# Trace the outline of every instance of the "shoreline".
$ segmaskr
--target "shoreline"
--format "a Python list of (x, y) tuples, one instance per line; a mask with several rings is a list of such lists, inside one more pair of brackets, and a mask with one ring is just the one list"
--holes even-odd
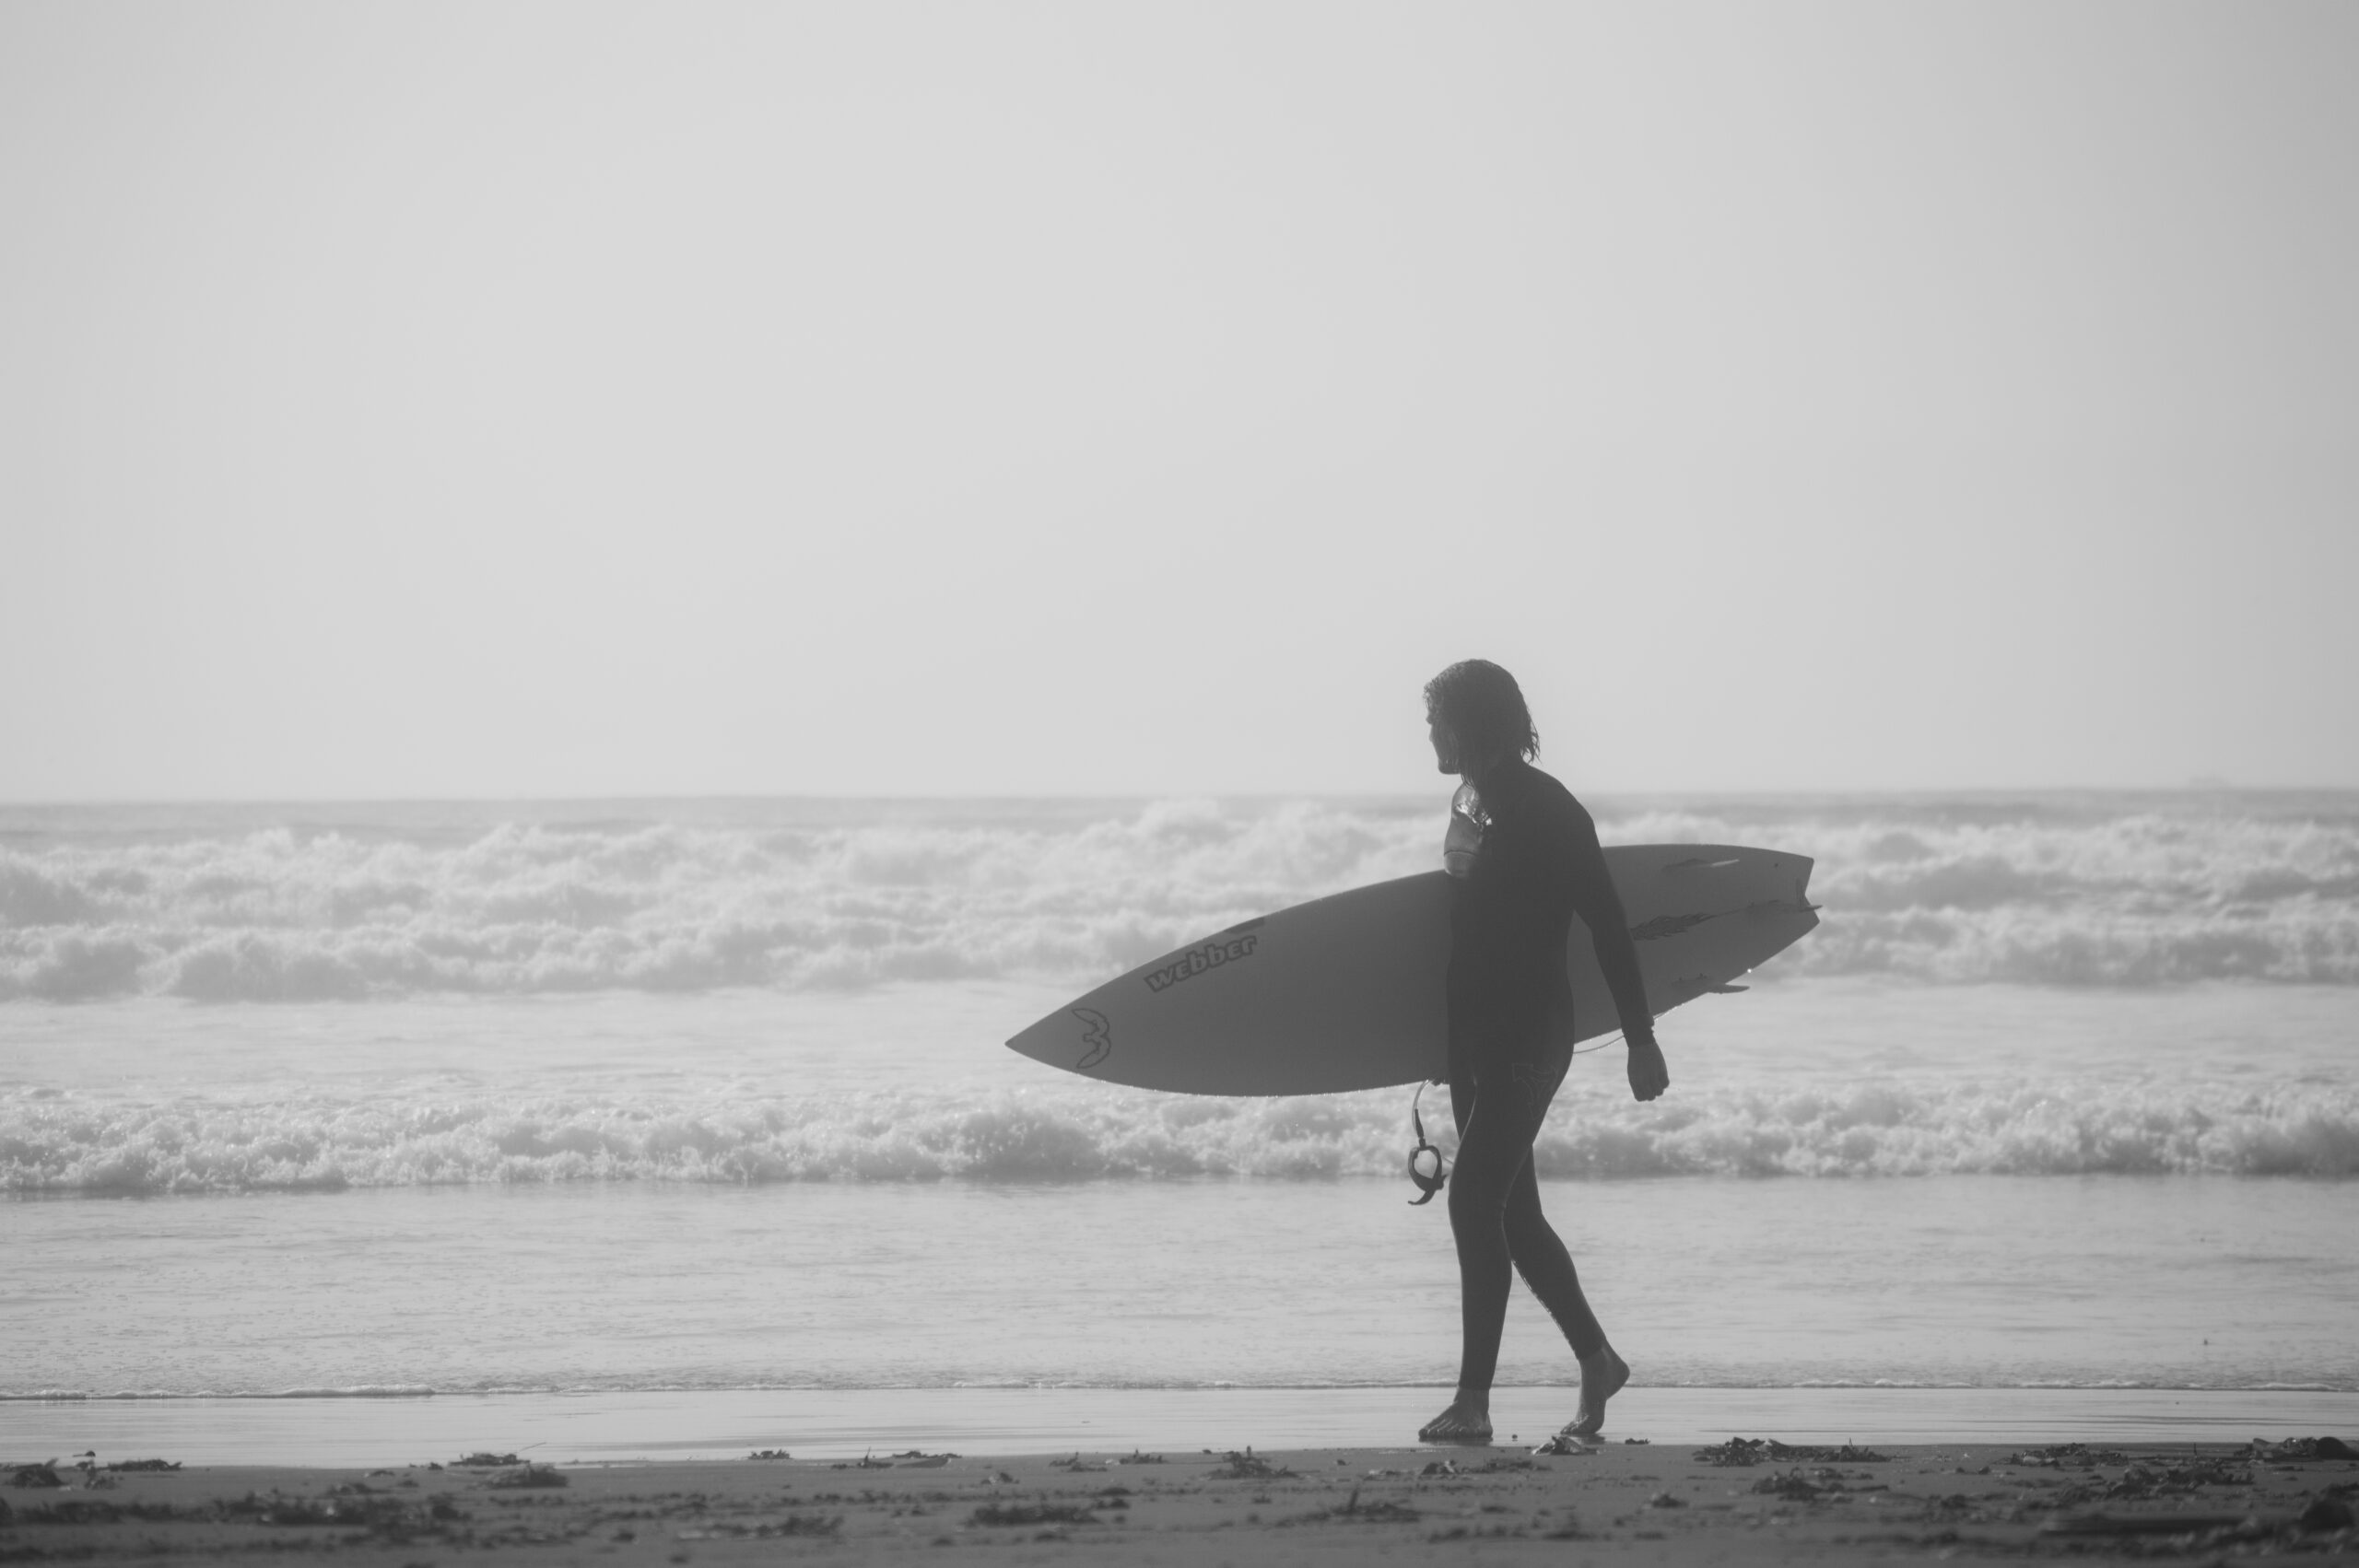
[[(103, 1460), (157, 1456), (192, 1465), (405, 1466), (488, 1449), (557, 1463), (728, 1461), (762, 1449), (831, 1461), (911, 1449), (987, 1456), (1154, 1449), (1379, 1449), (1414, 1445), (1414, 1430), (1449, 1398), (1446, 1387), (1389, 1386), (1369, 1387), (1162, 1389), (1004, 1387), (465, 1394), (334, 1397), (13, 1399), (0, 1402), (0, 1459), (22, 1462), (96, 1449)], [(1612, 1403), (1606, 1445), (1638, 1437), (1654, 1445), (1701, 1444), (1761, 1433), (1801, 1444), (2247, 1443), (2331, 1433), (2359, 1434), (2359, 1391), (2112, 1388), (1630, 1387)], [(1573, 1385), (1499, 1387), (1492, 1409), (1502, 1448), (1540, 1441), (1571, 1416), (1579, 1388)]]
[(370, 1548), (370, 1561), (429, 1561), (425, 1552), (498, 1551), (529, 1562), (749, 1562), (816, 1555), (837, 1563), (998, 1559), (1175, 1565), (1467, 1560), (1564, 1562), (1569, 1543), (1586, 1562), (1869, 1562), (1932, 1555), (1964, 1562), (2118, 1553), (2213, 1557), (2280, 1550), (2347, 1554), (2359, 1547), (2351, 1521), (2359, 1462), (2336, 1445), (1943, 1443), (1823, 1445), (1725, 1441), (1712, 1445), (1613, 1444), (1552, 1456), (1517, 1446), (1085, 1451), (1068, 1456), (908, 1453), (851, 1462), (742, 1455), (734, 1460), (538, 1466), (501, 1453), (392, 1468), (232, 1467), (54, 1472), (55, 1485), (18, 1475), (0, 1501), (0, 1550), (11, 1555), (262, 1562)]

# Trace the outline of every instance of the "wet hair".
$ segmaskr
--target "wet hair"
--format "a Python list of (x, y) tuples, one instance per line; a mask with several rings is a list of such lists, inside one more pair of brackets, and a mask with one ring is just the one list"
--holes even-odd
[(1539, 752), (1539, 739), (1520, 689), (1509, 672), (1491, 661), (1476, 659), (1455, 662), (1428, 682), (1423, 690), (1430, 711), (1455, 735), (1461, 755), (1474, 756), (1515, 755), (1528, 761)]

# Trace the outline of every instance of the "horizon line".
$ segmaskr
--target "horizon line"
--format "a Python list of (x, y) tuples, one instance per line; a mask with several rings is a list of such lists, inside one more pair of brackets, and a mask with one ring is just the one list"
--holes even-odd
[[(108, 808), (411, 805), (578, 805), (671, 802), (694, 803), (803, 802), (852, 804), (943, 804), (973, 803), (1144, 804), (1166, 801), (1275, 802), (1300, 800), (1404, 801), (1421, 798), (1423, 791), (1401, 790), (1305, 790), (1011, 792), (643, 791), (638, 792), (431, 794), (100, 795), (78, 797), (0, 797), (0, 811)], [(2206, 779), (2177, 784), (2034, 784), (1599, 787), (1587, 790), (1592, 798), (1634, 797), (1676, 798), (1941, 797), (2025, 795), (2220, 795), (2359, 794), (2359, 783), (2249, 784)]]

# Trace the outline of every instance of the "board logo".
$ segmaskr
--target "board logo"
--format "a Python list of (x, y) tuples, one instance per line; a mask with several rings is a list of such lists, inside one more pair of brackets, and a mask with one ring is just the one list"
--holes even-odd
[(1082, 1043), (1086, 1048), (1085, 1055), (1075, 1063), (1074, 1071), (1085, 1071), (1095, 1067), (1109, 1054), (1112, 1047), (1109, 1020), (1094, 1009), (1076, 1007), (1069, 1010), (1084, 1025)]
[(1248, 933), (1240, 936), (1218, 938), (1189, 952), (1168, 965), (1150, 972), (1143, 977), (1150, 991), (1158, 992), (1176, 983), (1194, 977), (1224, 965), (1252, 956), (1259, 938)]

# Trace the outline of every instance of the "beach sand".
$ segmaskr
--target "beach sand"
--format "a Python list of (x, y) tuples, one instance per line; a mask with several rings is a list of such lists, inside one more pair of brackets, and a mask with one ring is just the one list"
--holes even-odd
[(0, 1561), (278, 1562), (334, 1555), (365, 1562), (650, 1563), (988, 1562), (1196, 1565), (1449, 1561), (1672, 1564), (2156, 1556), (2209, 1562), (2250, 1555), (2359, 1555), (2351, 1509), (2359, 1493), (2359, 1463), (2341, 1443), (2018, 1446), (1988, 1445), (1793, 1447), (1739, 1440), (1712, 1445), (1612, 1444), (1560, 1456), (1509, 1445), (1485, 1449), (1371, 1448), (977, 1457), (910, 1454), (834, 1462), (759, 1456), (731, 1462), (547, 1466), (446, 1463), (373, 1470), (228, 1467), (85, 1471), (64, 1460), (51, 1482), (12, 1468), (0, 1520)]

